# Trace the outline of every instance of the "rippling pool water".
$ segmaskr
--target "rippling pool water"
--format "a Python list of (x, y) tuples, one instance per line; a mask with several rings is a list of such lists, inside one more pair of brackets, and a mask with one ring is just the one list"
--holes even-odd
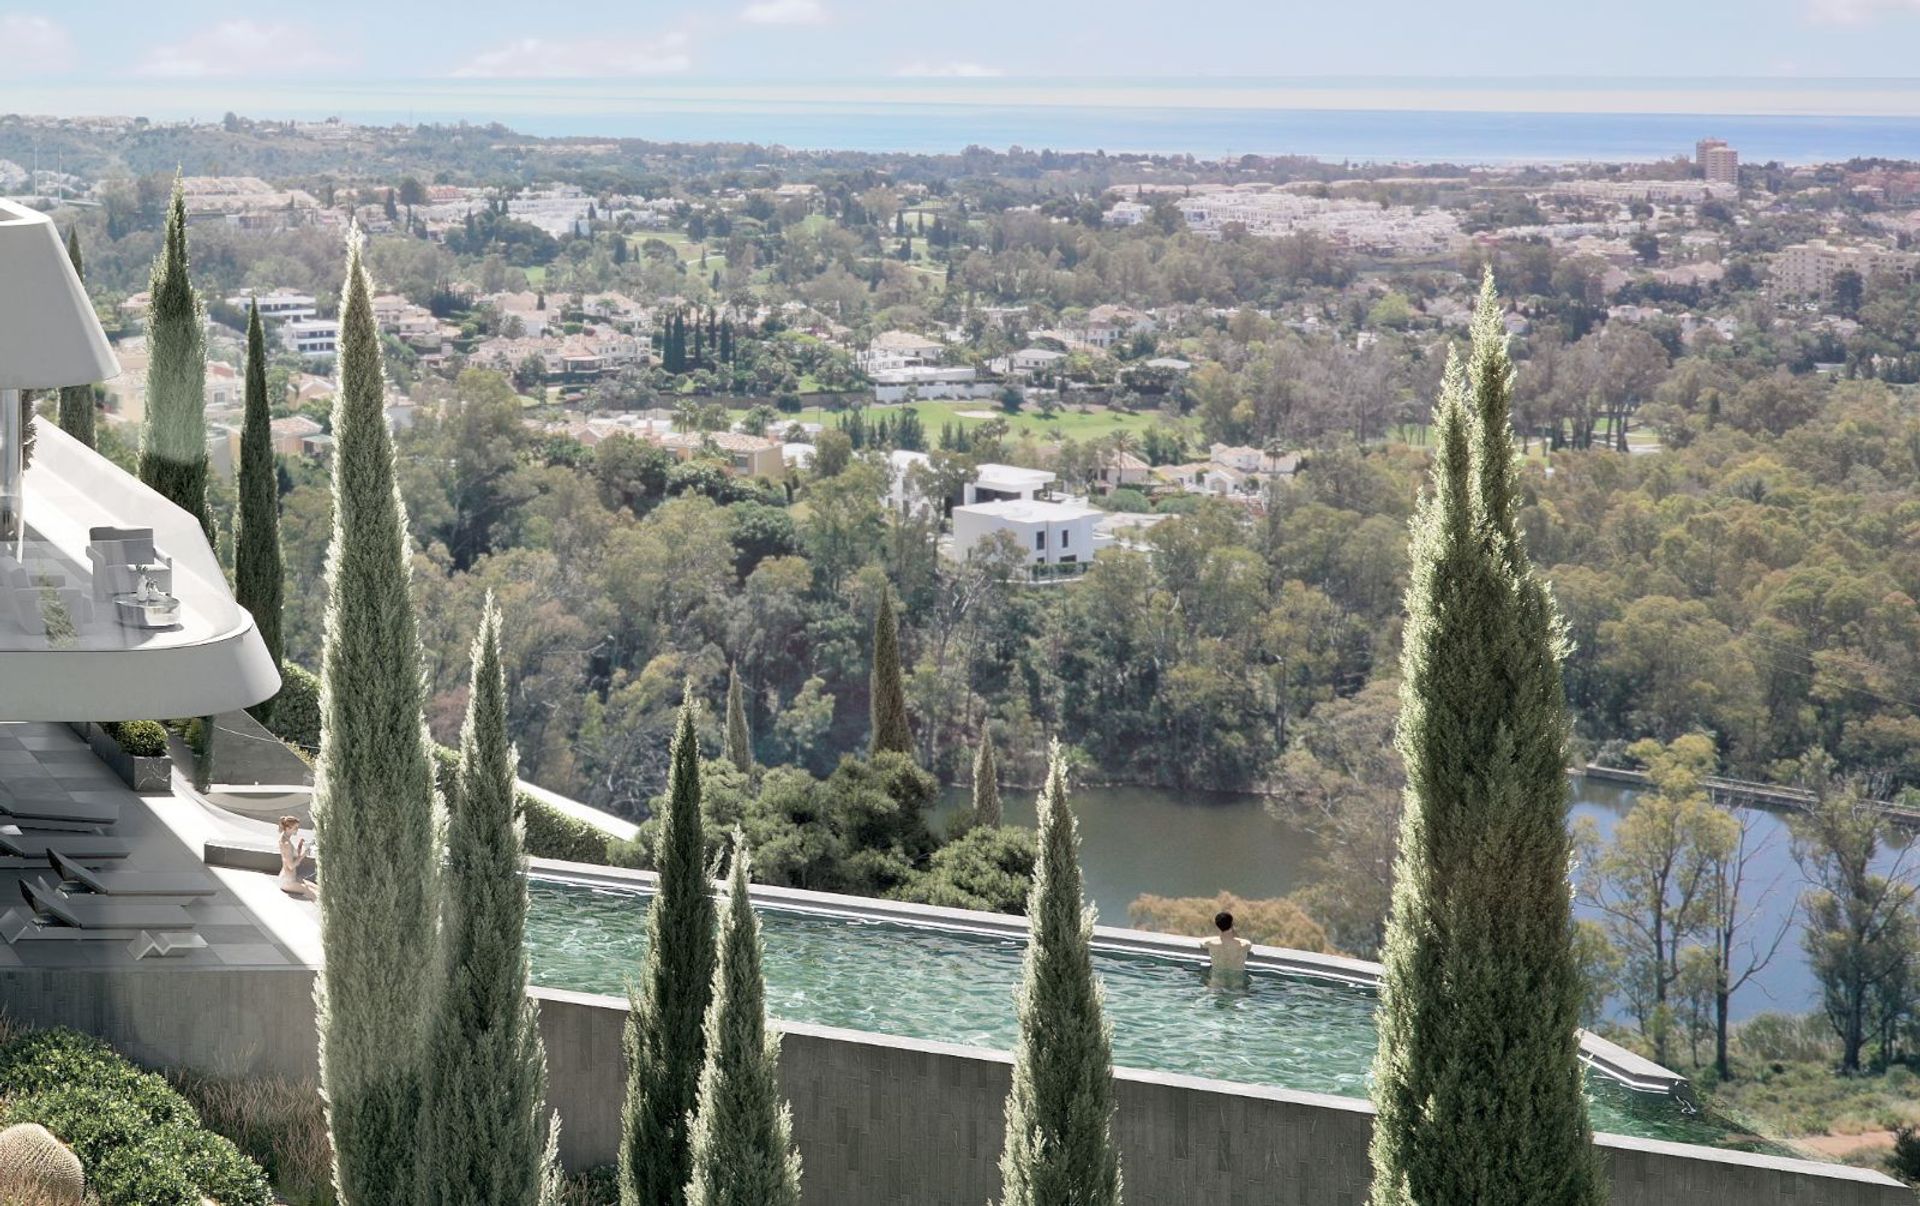
[[(1375, 1047), (1371, 989), (1307, 977), (1255, 971), (1245, 992), (1210, 990), (1198, 964), (1117, 952), (1095, 954), (1114, 1031), (1114, 1059), (1118, 1065), (1361, 1098)], [(1013, 992), (1019, 976), (1023, 943), (991, 936), (762, 908), (769, 1011), (775, 1018), (1007, 1050), (1015, 1038)], [(539, 986), (624, 995), (644, 951), (645, 894), (533, 879), (527, 933), (533, 980)], [(1665, 1095), (1634, 1092), (1608, 1077), (1588, 1076), (1595, 1129), (1644, 1137), (1725, 1146), (1752, 1146), (1717, 1119), (1690, 1112)]]

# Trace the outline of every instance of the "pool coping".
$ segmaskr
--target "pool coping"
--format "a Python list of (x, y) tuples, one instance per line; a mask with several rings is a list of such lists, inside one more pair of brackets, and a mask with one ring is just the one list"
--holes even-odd
[[(1028, 930), (1027, 918), (1020, 916), (766, 885), (751, 886), (752, 899), (788, 911), (872, 921), (888, 921), (1025, 941)], [(1689, 1079), (1589, 1031), (1580, 1030), (1581, 1059), (1596, 1070), (1635, 1091), (1692, 1097)], [(1256, 945), (1248, 954), (1250, 968), (1332, 980), (1360, 987), (1377, 988), (1383, 971), (1380, 964), (1343, 956)], [(634, 891), (657, 891), (656, 872), (531, 857), (528, 872), (537, 878)], [(1131, 929), (1095, 925), (1094, 946), (1104, 951), (1138, 954), (1202, 965), (1199, 939)], [(716, 896), (724, 888), (716, 882)]]

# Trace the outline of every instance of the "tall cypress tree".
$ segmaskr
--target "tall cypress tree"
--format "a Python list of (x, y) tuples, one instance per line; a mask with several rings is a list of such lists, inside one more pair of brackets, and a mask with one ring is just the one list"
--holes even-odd
[(631, 1001), (624, 1042), (628, 1075), (619, 1170), (622, 1206), (681, 1206), (691, 1172), (688, 1120), (696, 1106), (705, 1053), (704, 1018), (710, 1001), (715, 960), (715, 912), (706, 862), (695, 707), (689, 682), (672, 745), (668, 800), (655, 859), (660, 882), (647, 914), (647, 949), (637, 997)]
[(889, 751), (912, 754), (913, 742), (906, 702), (900, 658), (897, 627), (891, 602), (891, 592), (883, 587), (874, 622), (870, 687), (871, 728), (870, 753)]
[(410, 595), (408, 532), (385, 415), (383, 374), (368, 281), (356, 235), (350, 245), (342, 325), (341, 386), (334, 404), (333, 532), (327, 565), (328, 601), (322, 662), (322, 732), (314, 795), (314, 818), (321, 851), (320, 908), (324, 965), (318, 984), (321, 1079), (334, 1151), (335, 1183), (343, 1206), (411, 1206), (415, 1196), (423, 1009), (432, 981), (439, 862), (434, 775), (422, 713), (421, 653)]
[(1414, 527), (1398, 740), (1408, 777), (1382, 988), (1373, 1096), (1379, 1111), (1372, 1145), (1374, 1206), (1600, 1206), (1607, 1194), (1591, 1140), (1576, 1031), (1581, 990), (1572, 948), (1565, 759), (1567, 720), (1559, 666), (1565, 641), (1551, 596), (1527, 557), (1518, 528), (1510, 407), (1513, 374), (1490, 274), (1473, 323), (1470, 365), (1450, 361), (1435, 417), (1435, 460)]
[(749, 895), (749, 855), (744, 836), (735, 831), (728, 897), (719, 921), (720, 942), (705, 1030), (706, 1057), (701, 1076), (691, 1143), (692, 1171), (686, 1194), (687, 1206), (797, 1206), (800, 1201), (800, 1158), (792, 1142), (790, 1109), (781, 1098), (778, 1081), (779, 1037), (766, 1031), (761, 934)]
[(726, 706), (726, 750), (729, 760), (743, 773), (751, 772), (753, 765), (752, 745), (744, 703), (744, 696), (736, 667), (730, 667)]
[(166, 224), (164, 246), (152, 269), (148, 334), (149, 361), (146, 406), (146, 426), (138, 465), (140, 480), (197, 518), (210, 544), (215, 540), (206, 495), (208, 463), (204, 413), (205, 376), (204, 309), (189, 276), (184, 195), (177, 177)]
[(541, 1191), (546, 1143), (546, 1067), (535, 1005), (527, 996), (528, 964), (523, 938), (527, 901), (522, 819), (516, 801), (516, 757), (508, 735), (506, 685), (500, 653), (500, 614), (489, 593), (472, 653), (471, 688), (449, 818), (436, 995), (428, 1028), (422, 1143), (421, 1202), (426, 1206), (467, 1206), (472, 1203), (535, 1203)]
[[(89, 448), (96, 447), (96, 414), (94, 400), (95, 392), (92, 384), (64, 386), (60, 391), (58, 417), (59, 427)], [(84, 282), (85, 273), (77, 226), (70, 227), (67, 240), (67, 251), (76, 275)]]
[(985, 827), (999, 826), (1002, 822), (1002, 809), (997, 778), (997, 766), (990, 729), (983, 724), (980, 741), (977, 747), (972, 774), (972, 799), (974, 824)]
[[(266, 356), (261, 316), (255, 303), (250, 309), (247, 337), (245, 400), (241, 437), (235, 541), (235, 599), (250, 612), (275, 666), (282, 662), (283, 565), (278, 530), (278, 474), (271, 438), (271, 417), (267, 395)], [(271, 699), (259, 707), (271, 709)]]
[(1012, 1084), (1005, 1108), (1006, 1136), (1001, 1162), (1004, 1206), (1119, 1206), (1123, 1181), (1111, 1133), (1114, 1098), (1111, 1067), (1111, 1027), (1104, 1013), (1102, 989), (1093, 972), (1091, 949), (1093, 916), (1083, 899), (1076, 823), (1067, 803), (1064, 763), (1057, 741), (1050, 750), (1048, 775), (1038, 803), (1039, 856), (1027, 906), (1030, 930), (1017, 1002), (1019, 1033), (1015, 1048)]

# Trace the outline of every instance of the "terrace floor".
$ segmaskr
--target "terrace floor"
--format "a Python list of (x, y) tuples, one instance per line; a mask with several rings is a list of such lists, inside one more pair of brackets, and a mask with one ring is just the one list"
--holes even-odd
[[(195, 796), (176, 772), (174, 793), (144, 797), (131, 791), (67, 724), (53, 722), (0, 722), (0, 783), (34, 786), (81, 802), (118, 804), (120, 820), (106, 831), (133, 846), (131, 857), (112, 863), (112, 870), (166, 873), (199, 871), (218, 883), (217, 893), (184, 906), (207, 948), (137, 961), (127, 940), (48, 936), (0, 944), (0, 968), (114, 968), (184, 966), (250, 968), (290, 967), (305, 962), (300, 941), (300, 904), (281, 894), (272, 875), (207, 867), (201, 857), (202, 842), (229, 825)], [(0, 870), (0, 907), (25, 909), (18, 886), (22, 878), (56, 879), (48, 870)]]

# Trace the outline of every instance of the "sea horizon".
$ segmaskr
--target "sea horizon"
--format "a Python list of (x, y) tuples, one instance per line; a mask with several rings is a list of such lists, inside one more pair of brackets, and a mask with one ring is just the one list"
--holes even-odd
[(396, 79), (299, 82), (232, 79), (138, 80), (87, 86), (0, 82), (0, 113), (53, 117), (142, 116), (158, 121), (217, 121), (228, 111), (254, 119), (317, 121), (333, 118), (364, 125), (496, 123), (537, 138), (634, 138), (665, 142), (742, 142), (807, 151), (950, 154), (972, 146), (1077, 152), (1184, 154), (1210, 159), (1249, 154), (1306, 156), (1334, 162), (1480, 165), (1649, 161), (1690, 154), (1696, 138), (1729, 140), (1749, 163), (1807, 164), (1861, 157), (1920, 158), (1920, 79), (1731, 78), (1722, 80), (1537, 78), (1101, 79), (990, 77), (767, 82), (696, 79)]

